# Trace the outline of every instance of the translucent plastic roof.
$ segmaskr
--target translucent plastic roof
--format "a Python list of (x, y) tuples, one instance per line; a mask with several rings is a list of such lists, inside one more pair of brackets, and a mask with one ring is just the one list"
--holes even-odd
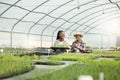
[[(11, 44), (11, 46), (13, 42), (12, 39), (14, 35), (12, 34), (27, 34), (29, 38), (29, 35), (37, 36), (48, 36), (55, 37), (58, 30), (63, 30), (66, 32), (66, 36), (69, 37), (75, 32), (81, 32), (85, 34), (100, 34), (106, 32), (99, 26), (103, 23), (110, 20), (118, 20), (119, 22), (120, 16), (120, 8), (119, 3), (120, 5), (120, 0), (0, 0), (0, 32), (3, 32), (10, 33)], [(42, 41), (45, 40), (41, 37), (40, 40)]]

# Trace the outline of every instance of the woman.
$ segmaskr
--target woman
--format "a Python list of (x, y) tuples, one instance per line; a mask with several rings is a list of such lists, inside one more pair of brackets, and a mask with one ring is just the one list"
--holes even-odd
[(81, 39), (83, 36), (83, 34), (82, 34), (78, 32), (74, 34), (74, 36), (76, 39), (72, 44), (72, 49), (71, 47), (72, 51), (73, 52), (85, 52), (85, 48), (86, 48), (85, 44)]
[[(58, 31), (56, 40), (54, 44), (54, 47), (68, 47), (68, 44), (65, 39), (65, 32), (61, 30), (59, 31)], [(56, 53), (62, 53), (66, 52), (66, 49), (54, 49)]]

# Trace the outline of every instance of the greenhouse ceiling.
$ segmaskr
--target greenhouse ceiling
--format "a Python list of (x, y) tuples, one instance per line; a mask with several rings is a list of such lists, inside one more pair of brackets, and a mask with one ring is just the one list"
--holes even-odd
[[(84, 34), (104, 34), (110, 27), (111, 29), (111, 31), (107, 31), (107, 33), (112, 32), (113, 29), (115, 33), (118, 29), (114, 27), (112, 27), (111, 28), (110, 23), (112, 23), (111, 25), (116, 26), (116, 25), (112, 24), (114, 23), (118, 25), (119, 25), (120, 13), (120, 8), (119, 3), (120, 5), (120, 0), (0, 0), (0, 32), (5, 33), (9, 33), (10, 35), (10, 41), (12, 46), (13, 39), (12, 41), (13, 35), (14, 34), (25, 34), (29, 36), (29, 35), (44, 36), (50, 36), (54, 37), (58, 31), (59, 30), (63, 30), (66, 32), (66, 36), (69, 37), (75, 32), (81, 32)], [(110, 25), (108, 25), (104, 24), (107, 23)], [(42, 38), (41, 36), (41, 40), (42, 42)], [(105, 28), (106, 25), (106, 30)]]

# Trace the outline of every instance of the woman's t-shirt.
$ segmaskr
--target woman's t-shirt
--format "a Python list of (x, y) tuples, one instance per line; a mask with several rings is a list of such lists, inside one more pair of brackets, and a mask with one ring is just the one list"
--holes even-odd
[(54, 44), (54, 47), (69, 47), (67, 41), (65, 39), (64, 41), (56, 40)]

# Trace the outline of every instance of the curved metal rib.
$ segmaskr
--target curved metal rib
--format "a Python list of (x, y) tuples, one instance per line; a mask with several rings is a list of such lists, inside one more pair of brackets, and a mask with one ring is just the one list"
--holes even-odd
[[(63, 25), (67, 22), (65, 22), (62, 24), (56, 29), (54, 31), (52, 34), (53, 36), (56, 30), (57, 31), (60, 27), (61, 29), (62, 25)], [(76, 16), (77, 16), (82, 13), (88, 10), (92, 9), (94, 8), (90, 8), (91, 9), (88, 9), (84, 11), (83, 10), (80, 14), (79, 12), (78, 14), (72, 17), (73, 18)], [(78, 22), (88, 17), (89, 16), (91, 15), (89, 15), (77, 21)], [(68, 29), (76, 24), (74, 24), (72, 25), (68, 28), (64, 31), (70, 30)], [(95, 8), (103, 5), (107, 5), (105, 4), (104, 4), (94, 7)], [(78, 26), (82, 26), (83, 25), (84, 27), (84, 23), (83, 23)], [(71, 35), (73, 31), (71, 29), (72, 32), (69, 34)], [(53, 43), (53, 39), (52, 37), (52, 41)], [(101, 11), (103, 10), (98, 11), (100, 12)], [(106, 3), (109, 4), (111, 3)], [(98, 12), (94, 12), (97, 13), (98, 13)], [(75, 29), (76, 30), (78, 27)], [(94, 19), (93, 17), (92, 19)], [(92, 13), (92, 15), (93, 15), (93, 14)], [(100, 13), (100, 15), (101, 15), (101, 14)], [(71, 18), (70, 17), (70, 19), (71, 19)], [(68, 19), (68, 21), (69, 21), (69, 20)]]
[[(114, 15), (112, 14), (111, 14), (107, 16), (103, 18), (103, 17), (95, 21), (91, 24), (90, 25), (94, 24), (96, 22), (106, 18), (109, 16)], [(71, 35), (70, 33), (69, 38)], [(93, 28), (92, 26), (91, 29)], [(111, 13), (110, 11), (109, 13)], [(113, 12), (114, 14), (114, 11)], [(97, 25), (98, 25), (98, 24), (97, 23)], [(73, 30), (73, 32), (74, 32), (74, 31)]]
[[(48, 15), (61, 7), (73, 1), (74, 0), (71, 0), (59, 6), (51, 11), (46, 15), (39, 19), (35, 24), (31, 26), (28, 32), (28, 34), (29, 34), (33, 27), (39, 22), (43, 19)], [(57, 19), (61, 19), (59, 18), (54, 18)]]
[[(58, 17), (59, 18), (72, 11), (78, 7), (77, 5), (77, 7), (74, 8), (66, 12)], [(50, 23), (45, 29), (44, 27), (44, 31), (43, 29), (41, 36), (42, 34), (43, 35), (44, 32), (49, 26), (50, 25), (56, 21), (58, 19), (56, 19)], [(84, 4), (78, 6), (80, 6), (83, 6), (93, 2), (95, 1), (91, 1)], [(42, 45), (42, 36), (41, 37), (41, 47)]]
[[(78, 20), (77, 22), (81, 22), (80, 21), (87, 18), (92, 15), (102, 12), (104, 10), (100, 10), (95, 12), (94, 12), (90, 14), (89, 14), (86, 16)], [(73, 25), (72, 25), (66, 29), (65, 28), (65, 32), (69, 30), (69, 29), (75, 25), (74, 23)], [(115, 8), (116, 7), (110, 7), (108, 8), (104, 9), (107, 10)], [(83, 26), (83, 25), (82, 24), (82, 26)], [(78, 27), (77, 26), (77, 28), (78, 28)]]
[[(97, 24), (96, 26), (92, 27), (88, 30), (84, 33), (87, 33), (93, 29), (97, 27)], [(99, 20), (94, 21), (97, 22)], [(101, 18), (101, 20), (102, 20), (102, 19)], [(92, 24), (93, 24), (93, 23), (92, 22)]]
[[(91, 18), (83, 23), (81, 24), (83, 25), (88, 22), (96, 18), (97, 17), (101, 16), (102, 14), (95, 16)], [(81, 26), (79, 26), (75, 28), (73, 32), (70, 33), (70, 35), (80, 27)], [(81, 31), (85, 30), (88, 26), (85, 27), (85, 28), (81, 30)], [(110, 11), (110, 13), (111, 13), (111, 12)]]
[(50, 0), (46, 0), (46, 1), (36, 7), (26, 14), (19, 20), (14, 24), (11, 30), (11, 42), (10, 46), (12, 47), (12, 33), (16, 25), (23, 19), (33, 11), (42, 5), (48, 2)]
[[(69, 19), (68, 20), (68, 21), (77, 16), (78, 16), (82, 13), (86, 11), (87, 11), (86, 9), (85, 11), (81, 11), (83, 12), (77, 14)], [(65, 22), (62, 24), (55, 30), (54, 29), (54, 33), (51, 35), (55, 35), (54, 34), (57, 29), (61, 28), (66, 22)], [(107, 4), (102, 4), (95, 7), (90, 8), (92, 9), (100, 6), (106, 5), (111, 3), (105, 3)], [(88, 17), (85, 17), (81, 19), (76, 22), (79, 22), (84, 19)], [(76, 24), (73, 24), (73, 25), (66, 29), (66, 30), (70, 30), (68, 29), (74, 25)], [(87, 9), (89, 10), (91, 9)], [(119, 2), (120, 2), (120, 1), (119, 0)], [(82, 23), (82, 25), (83, 25), (83, 24)], [(79, 24), (79, 26), (80, 26), (80, 25)]]
[[(97, 7), (99, 7), (103, 5), (106, 5), (104, 4), (96, 6), (95, 6), (91, 8), (85, 10), (73, 16), (69, 19), (68, 20), (68, 21), (72, 19), (77, 16), (78, 16), (83, 13), (89, 10), (93, 9)], [(57, 29), (53, 31), (52, 35), (54, 35), (55, 31), (56, 31), (62, 27), (66, 22), (64, 22), (64, 23), (60, 25)], [(81, 26), (80, 24), (79, 26)], [(83, 24), (82, 23), (82, 25), (83, 25)]]
[(20, 0), (16, 1), (13, 5), (10, 5), (10, 7), (8, 7), (5, 11), (0, 14), (0, 16), (1, 16), (11, 8), (16, 4), (22, 0)]
[[(23, 10), (33, 13), (38, 14), (42, 14), (55, 19), (58, 19), (71, 23), (79, 24), (76, 22), (71, 22), (64, 19), (63, 18), (59, 18), (55, 17), (43, 12), (33, 11), (27, 9), (16, 5), (14, 5), (12, 6), (17, 7)], [(11, 6), (13, 4), (11, 4), (0, 2), (0, 4), (9, 5)], [(36, 22), (33, 24), (38, 24)]]
[[(99, 19), (98, 19), (90, 24), (89, 26), (91, 26), (97, 22), (105, 18), (101, 18)], [(114, 12), (107, 12), (110, 14), (114, 13), (118, 14), (118, 13), (115, 12), (117, 11), (112, 11)], [(109, 15), (107, 13), (107, 18), (108, 17), (112, 15)], [(80, 31), (87, 29), (85, 28)], [(95, 16), (98, 17), (100, 16)], [(114, 15), (115, 15), (116, 14), (114, 14)], [(104, 16), (103, 15), (103, 17), (104, 17)]]

